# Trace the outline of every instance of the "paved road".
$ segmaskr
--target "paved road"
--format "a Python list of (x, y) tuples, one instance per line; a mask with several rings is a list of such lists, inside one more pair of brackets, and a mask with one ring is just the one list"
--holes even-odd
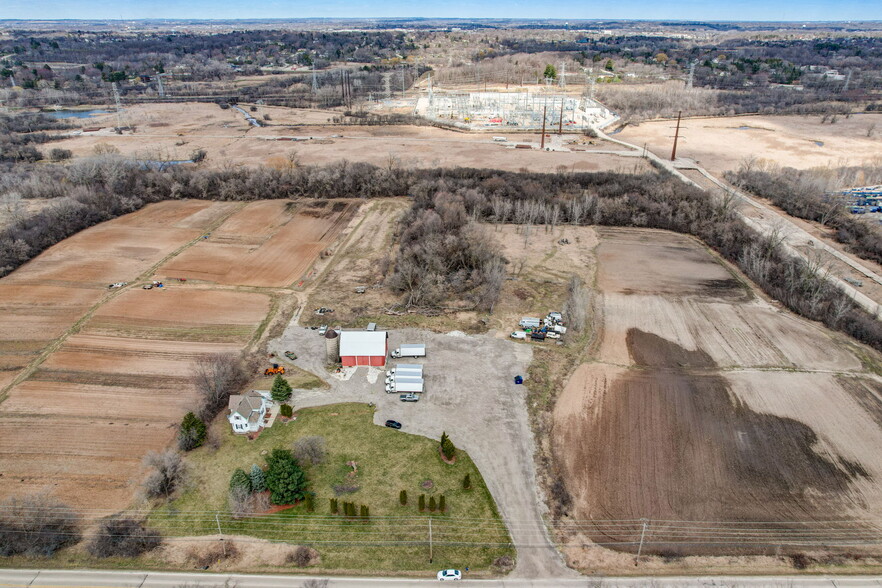
[[(513, 383), (513, 375), (524, 374), (533, 356), (530, 345), (490, 336), (453, 336), (412, 329), (390, 331), (389, 349), (406, 342), (427, 343), (428, 357), (404, 362), (425, 364), (426, 392), (417, 403), (401, 403), (396, 395), (383, 392), (384, 373), (360, 367), (347, 382), (330, 377), (331, 390), (294, 391), (293, 401), (297, 408), (349, 401), (377, 403), (375, 422), (381, 426), (388, 418), (403, 422), (403, 431), (439, 440), (445, 430), (457, 446), (466, 450), (479, 469), (518, 548), (517, 562), (512, 578), (578, 578), (579, 574), (567, 567), (549, 537), (543, 518), (545, 506), (539, 495), (533, 456), (535, 448), (525, 400), (526, 388)], [(297, 350), (297, 365), (314, 373), (325, 374), (325, 340), (312, 330), (291, 324), (281, 338), (270, 343), (270, 350), (280, 355), (287, 349)]]
[[(18, 570), (0, 570), (0, 588), (49, 588), (72, 587), (117, 588), (179, 588), (184, 586), (207, 588), (301, 588), (309, 581), (323, 578), (304, 576), (271, 576), (228, 574), (210, 574), (163, 572)], [(767, 577), (754, 576), (750, 577), (637, 577), (625, 578), (535, 579), (466, 580), (457, 585), (487, 588), (602, 588), (640, 588), (650, 586), (654, 588), (706, 587), (751, 588), (785, 588), (801, 586), (812, 588), (882, 587), (882, 577), (862, 576), (823, 576)], [(373, 578), (354, 578), (341, 577), (325, 579), (327, 588), (353, 587), (358, 588), (378, 588), (392, 586), (397, 588), (420, 587), (436, 583), (435, 579)]]

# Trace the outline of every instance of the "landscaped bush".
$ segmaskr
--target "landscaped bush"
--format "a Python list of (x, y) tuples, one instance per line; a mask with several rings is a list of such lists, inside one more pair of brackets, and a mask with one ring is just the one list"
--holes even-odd
[(287, 418), (291, 418), (293, 415), (293, 407), (289, 404), (282, 404), (280, 407), (280, 416)]

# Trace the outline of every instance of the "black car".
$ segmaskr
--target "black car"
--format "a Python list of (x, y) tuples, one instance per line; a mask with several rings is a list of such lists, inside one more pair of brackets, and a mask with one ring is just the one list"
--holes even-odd
[(394, 420), (388, 420), (385, 422), (385, 426), (390, 428), (397, 429), (401, 429), (402, 426), (401, 423)]

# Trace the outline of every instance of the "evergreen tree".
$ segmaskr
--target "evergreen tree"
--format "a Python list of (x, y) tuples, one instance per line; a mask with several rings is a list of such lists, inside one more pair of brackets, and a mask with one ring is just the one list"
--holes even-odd
[(419, 497), (418, 502), (418, 508), (421, 513), (425, 510), (425, 495), (421, 494)]
[(180, 449), (184, 451), (189, 451), (198, 447), (203, 444), (207, 435), (207, 428), (204, 422), (197, 417), (192, 411), (185, 415), (180, 426), (178, 440)]
[(445, 496), (442, 494), (439, 499), (438, 508), (439, 512), (445, 512), (446, 510), (446, 503)]
[(543, 74), (543, 78), (551, 79), (553, 80), (557, 78), (557, 72), (556, 67), (551, 64), (547, 64)]
[(472, 486), (471, 485), (470, 474), (466, 473), (463, 479), (462, 486), (464, 490), (470, 490)]
[(437, 507), (436, 502), (434, 496), (430, 496), (429, 503), (428, 507), (430, 512), (434, 512), (435, 511)]
[(232, 475), (230, 482), (230, 490), (234, 491), (238, 490), (246, 494), (250, 493), (252, 489), (251, 484), (251, 480), (247, 473), (242, 468), (237, 468)]
[(253, 464), (250, 472), (251, 492), (262, 492), (266, 490), (265, 472), (256, 464)]
[(407, 495), (406, 490), (401, 490), (400, 493), (399, 497), (400, 503), (404, 507), (407, 503)]
[(441, 445), (441, 451), (444, 456), (447, 460), (451, 460), (455, 457), (456, 449), (453, 443), (450, 439), (445, 432), (442, 434)]
[(271, 389), (271, 396), (274, 401), (279, 403), (287, 401), (291, 397), (292, 389), (290, 385), (281, 374), (277, 374), (274, 380)]
[(289, 404), (282, 404), (280, 407), (280, 415), (287, 418), (291, 418), (293, 415), (293, 407)]
[(266, 485), (271, 493), (271, 503), (276, 504), (291, 504), (304, 498), (306, 490), (307, 482), (305, 474), (289, 450), (276, 448), (265, 458), (269, 466), (266, 475)]

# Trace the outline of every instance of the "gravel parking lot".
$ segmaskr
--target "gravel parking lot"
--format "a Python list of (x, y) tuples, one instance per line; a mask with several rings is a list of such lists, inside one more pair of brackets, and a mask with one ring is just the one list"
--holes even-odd
[[(292, 401), (297, 408), (352, 401), (376, 403), (375, 423), (382, 426), (388, 418), (403, 423), (402, 431), (438, 439), (445, 430), (457, 446), (467, 451), (481, 472), (517, 547), (518, 561), (512, 576), (526, 578), (574, 577), (577, 573), (567, 568), (549, 539), (542, 517), (546, 509), (538, 494), (533, 456), (534, 444), (525, 402), (526, 387), (513, 384), (514, 375), (524, 375), (533, 355), (530, 344), (494, 338), (492, 333), (476, 336), (459, 333), (441, 334), (412, 329), (390, 331), (389, 350), (403, 343), (426, 343), (427, 358), (404, 358), (401, 363), (424, 363), (425, 391), (418, 402), (401, 402), (396, 394), (384, 393), (384, 370), (360, 367), (346, 380), (327, 373), (325, 339), (315, 331), (292, 323), (280, 338), (270, 343), (270, 350), (280, 355), (288, 349), (298, 354), (295, 364), (326, 379), (331, 385), (330, 390), (295, 390)], [(398, 361), (389, 359), (388, 368)]]

